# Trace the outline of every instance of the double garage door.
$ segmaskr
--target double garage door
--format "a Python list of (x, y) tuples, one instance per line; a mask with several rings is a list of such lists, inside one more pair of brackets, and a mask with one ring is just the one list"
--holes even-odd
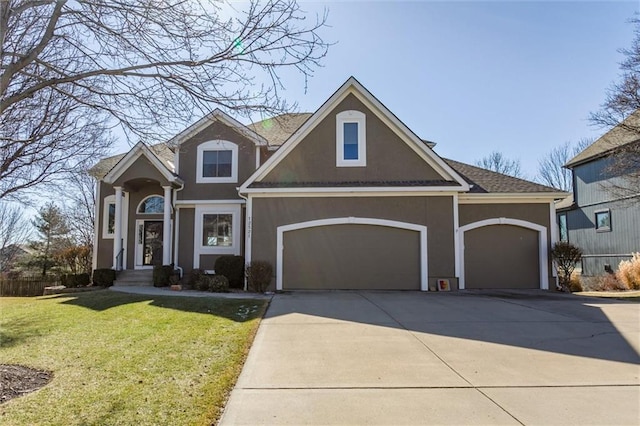
[[(280, 258), (282, 279), (280, 289), (292, 290), (421, 290), (426, 272), (426, 227), (423, 234), (419, 230), (359, 223), (336, 223), (332, 224), (295, 226), (280, 233), (282, 249)], [(464, 254), (462, 258), (465, 289), (505, 289), (509, 288), (530, 289), (540, 288), (540, 269), (539, 232), (525, 227), (501, 224), (468, 229), (464, 234)]]
[(282, 232), (282, 277), (284, 289), (336, 289), (421, 290), (421, 233), (415, 230), (367, 224), (347, 223), (318, 226), (311, 226)]

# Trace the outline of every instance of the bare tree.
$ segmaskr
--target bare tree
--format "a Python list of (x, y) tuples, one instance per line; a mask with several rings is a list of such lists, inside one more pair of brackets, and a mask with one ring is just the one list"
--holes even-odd
[(552, 149), (543, 158), (539, 159), (538, 166), (538, 175), (536, 180), (543, 184), (569, 192), (572, 192), (572, 174), (570, 170), (563, 167), (568, 161), (588, 146), (593, 143), (593, 138), (583, 138), (574, 144), (568, 141), (561, 145)]
[(618, 198), (626, 198), (638, 196), (640, 189), (640, 136), (640, 18), (636, 17), (630, 21), (635, 26), (634, 37), (630, 48), (618, 50), (626, 57), (620, 64), (621, 73), (619, 81), (613, 83), (606, 92), (605, 100), (599, 111), (592, 113), (590, 119), (593, 124), (605, 128), (617, 127), (612, 131), (613, 135), (609, 139), (611, 145), (610, 160), (606, 172), (611, 177), (617, 177), (602, 186)]
[(478, 166), (495, 172), (520, 178), (524, 178), (524, 175), (521, 169), (520, 159), (512, 160), (504, 156), (501, 152), (493, 151), (489, 155), (482, 158), (474, 163)]
[(4, 201), (0, 201), (0, 272), (8, 272), (15, 264), (23, 250), (21, 246), (30, 238), (32, 226), (26, 218), (24, 210), (21, 206)]
[(86, 172), (88, 167), (80, 167), (77, 173), (72, 174), (67, 180), (67, 184), (61, 192), (61, 197), (64, 201), (63, 211), (67, 218), (72, 238), (77, 245), (89, 247), (93, 247), (95, 211), (94, 205), (96, 196), (95, 189), (96, 181)]
[(298, 70), (307, 80), (329, 47), (318, 34), (326, 19), (326, 14), (309, 22), (295, 0), (248, 1), (244, 10), (234, 9), (230, 3), (217, 0), (164, 0), (140, 2), (121, 0), (1, 0), (0, 5), (0, 123), (0, 199), (13, 198), (63, 177), (89, 158), (97, 157), (110, 145), (109, 130), (118, 125), (129, 139), (141, 138), (147, 142), (159, 141), (216, 107), (243, 113), (275, 114), (291, 109), (280, 95), (283, 84), (280, 79), (281, 71), (288, 68)]

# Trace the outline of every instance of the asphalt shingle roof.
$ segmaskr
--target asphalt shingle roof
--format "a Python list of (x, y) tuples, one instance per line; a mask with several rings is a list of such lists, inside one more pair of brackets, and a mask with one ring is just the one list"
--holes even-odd
[(313, 114), (311, 113), (289, 113), (270, 118), (248, 125), (249, 129), (257, 133), (268, 141), (270, 146), (280, 146)]
[(442, 159), (471, 185), (470, 193), (528, 193), (561, 192), (561, 190), (547, 186), (495, 172), (475, 166), (448, 159)]
[[(102, 159), (89, 170), (89, 174), (101, 180), (127, 153), (123, 153)], [(172, 166), (174, 159), (174, 151), (165, 143), (159, 143), (148, 147), (167, 167), (171, 172), (175, 172), (174, 166)]]
[(640, 109), (632, 114), (620, 124), (606, 133), (565, 164), (565, 166), (570, 168), (584, 162), (601, 156), (611, 151), (636, 141), (640, 139), (640, 135), (637, 130), (640, 129)]

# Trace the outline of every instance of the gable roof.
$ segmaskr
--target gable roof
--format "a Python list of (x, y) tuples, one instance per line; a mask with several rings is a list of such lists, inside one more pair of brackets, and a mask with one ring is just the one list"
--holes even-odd
[[(89, 174), (97, 179), (101, 179), (128, 153), (123, 153), (108, 157), (102, 159), (87, 171)], [(163, 162), (169, 170), (173, 173), (175, 172), (174, 157), (174, 152), (165, 142), (149, 146), (146, 147), (153, 152), (157, 158)]]
[(603, 135), (582, 151), (566, 163), (563, 167), (571, 168), (594, 159), (601, 157), (614, 150), (623, 146), (639, 140), (640, 136), (638, 129), (640, 129), (640, 110), (637, 110), (623, 121)]
[[(141, 156), (145, 156), (150, 162), (169, 182), (182, 183), (182, 181), (173, 171), (173, 164), (168, 161), (161, 160), (147, 145), (142, 142), (138, 142), (128, 153), (124, 154), (106, 174), (101, 178), (107, 183), (113, 183), (119, 177)], [(157, 147), (157, 151), (165, 153), (168, 147)]]
[(217, 107), (216, 109), (166, 142), (169, 146), (173, 147), (178, 146), (185, 141), (203, 130), (214, 122), (218, 121), (226, 125), (252, 141), (259, 146), (264, 146), (268, 144), (269, 141), (249, 127), (244, 125), (219, 109)]
[(269, 146), (278, 147), (284, 143), (293, 133), (313, 115), (312, 113), (289, 113), (279, 115), (272, 118), (268, 118), (248, 125), (248, 128), (255, 132), (268, 141)]
[(558, 194), (566, 196), (567, 194), (558, 189), (522, 179), (506, 175), (471, 165), (448, 159), (443, 159), (453, 168), (469, 183), (470, 187), (469, 193), (473, 194), (488, 193), (541, 193)]
[(449, 181), (459, 190), (468, 191), (468, 184), (421, 139), (417, 136), (376, 98), (353, 77), (350, 77), (325, 103), (294, 132), (290, 135), (278, 150), (246, 181), (242, 185), (238, 191), (245, 194), (252, 183), (263, 178), (279, 163), (343, 100), (351, 93), (362, 102), (395, 133), (404, 141), (438, 173), (442, 176), (444, 181)]

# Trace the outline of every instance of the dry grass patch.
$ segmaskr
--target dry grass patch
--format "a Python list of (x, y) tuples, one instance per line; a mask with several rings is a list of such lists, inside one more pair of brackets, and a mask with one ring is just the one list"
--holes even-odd
[(7, 425), (42, 424), (88, 425), (131, 424), (143, 425), (160, 424), (210, 424), (218, 419), (224, 403), (237, 378), (266, 305), (266, 301), (178, 297), (151, 297), (106, 291), (37, 298), (0, 298), (0, 364), (19, 364), (53, 372), (53, 381), (40, 390), (0, 405), (0, 423)]

